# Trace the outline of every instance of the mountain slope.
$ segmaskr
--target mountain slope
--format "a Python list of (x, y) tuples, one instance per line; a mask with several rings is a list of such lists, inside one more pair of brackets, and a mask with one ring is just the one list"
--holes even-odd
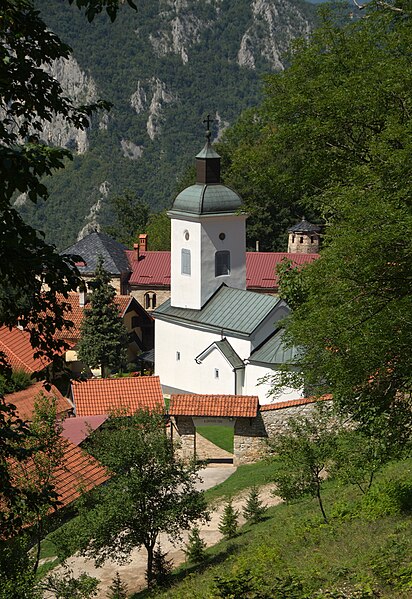
[(101, 97), (114, 103), (111, 113), (96, 117), (86, 135), (66, 130), (57, 122), (45, 130), (45, 141), (67, 146), (75, 152), (74, 161), (47, 182), (52, 196), (47, 203), (33, 207), (19, 198), (20, 209), (30, 223), (46, 232), (46, 238), (61, 248), (67, 247), (82, 233), (110, 220), (109, 196), (129, 189), (145, 199), (154, 211), (170, 206), (177, 183), (202, 145), (204, 130), (202, 120), (209, 112), (215, 120), (213, 133), (215, 137), (245, 109), (258, 101), (262, 73), (283, 68), (283, 57), (293, 37), (307, 34), (314, 20), (314, 8), (297, 0), (213, 0), (201, 2), (194, 0), (139, 0), (137, 12), (123, 6), (115, 22), (111, 24), (105, 15), (100, 15), (90, 24), (75, 7), (59, 1), (38, 0), (38, 5), (48, 26), (73, 48), (73, 60), (68, 63), (55, 65), (54, 73), (68, 93), (82, 102)]

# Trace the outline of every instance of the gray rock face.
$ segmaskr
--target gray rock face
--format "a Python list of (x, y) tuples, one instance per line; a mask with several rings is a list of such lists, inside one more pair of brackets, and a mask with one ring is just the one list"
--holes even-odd
[[(45, 70), (52, 76), (59, 81), (65, 94), (76, 104), (84, 104), (92, 102), (97, 99), (97, 88), (95, 82), (81, 70), (76, 60), (72, 56), (68, 59), (60, 59), (55, 61), (51, 67), (45, 67)], [(89, 146), (87, 132), (75, 128), (60, 117), (56, 117), (50, 122), (45, 122), (43, 127), (42, 138), (47, 143), (68, 148), (81, 155), (87, 151)]]

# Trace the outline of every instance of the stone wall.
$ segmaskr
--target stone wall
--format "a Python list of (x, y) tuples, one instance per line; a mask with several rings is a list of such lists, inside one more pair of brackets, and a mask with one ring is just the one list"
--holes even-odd
[(151, 297), (153, 293), (156, 295), (156, 307), (157, 307), (164, 303), (168, 299), (170, 298), (170, 289), (136, 289), (132, 287), (130, 291), (130, 295), (137, 299), (137, 300), (149, 313), (154, 309), (151, 305), (146, 308), (145, 295), (148, 293)]
[[(262, 458), (266, 452), (266, 441), (268, 437), (273, 437), (286, 431), (288, 420), (299, 416), (309, 416), (316, 406), (316, 402), (308, 400), (298, 400), (279, 404), (261, 406), (256, 418), (236, 418), (234, 430), (234, 453), (233, 462), (235, 466), (255, 462)], [(195, 428), (191, 416), (180, 416), (171, 419), (175, 426), (173, 433), (173, 439), (179, 441), (181, 455), (186, 459), (193, 459)]]

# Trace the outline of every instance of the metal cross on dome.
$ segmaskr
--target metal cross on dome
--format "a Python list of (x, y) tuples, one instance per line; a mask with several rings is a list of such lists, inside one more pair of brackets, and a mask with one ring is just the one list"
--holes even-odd
[(211, 138), (210, 124), (214, 122), (214, 119), (211, 119), (210, 115), (208, 114), (206, 118), (206, 119), (203, 120), (203, 123), (205, 123), (207, 127), (206, 134), (206, 138), (207, 138), (209, 142)]

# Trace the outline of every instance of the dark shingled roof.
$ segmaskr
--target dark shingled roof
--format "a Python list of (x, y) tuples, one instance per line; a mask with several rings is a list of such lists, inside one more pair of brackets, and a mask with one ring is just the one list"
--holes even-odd
[(309, 222), (303, 216), (302, 221), (292, 226), (288, 229), (289, 232), (296, 233), (301, 233), (299, 232), (308, 233), (318, 233), (321, 231), (321, 227), (319, 225), (315, 225)]
[(107, 234), (95, 231), (82, 239), (70, 247), (61, 252), (61, 255), (76, 255), (81, 256), (85, 264), (84, 266), (78, 265), (79, 272), (82, 274), (93, 274), (96, 269), (98, 256), (102, 256), (104, 269), (112, 275), (120, 275), (121, 273), (130, 271), (128, 260), (125, 253), (126, 247), (109, 236)]

